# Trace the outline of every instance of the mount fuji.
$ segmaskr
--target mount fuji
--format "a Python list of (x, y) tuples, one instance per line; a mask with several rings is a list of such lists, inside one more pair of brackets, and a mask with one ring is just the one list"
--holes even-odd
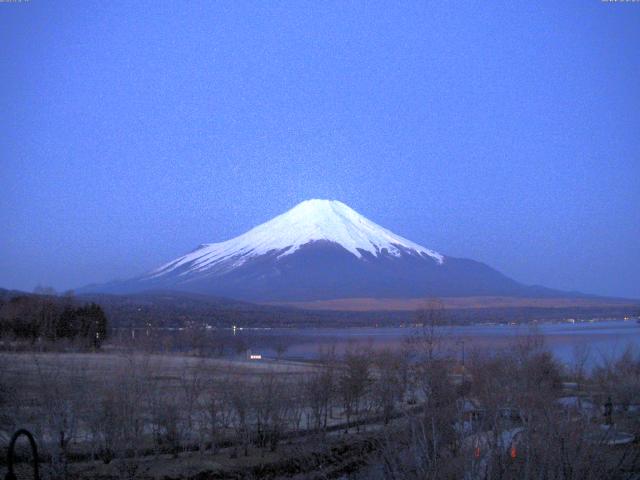
[(84, 291), (112, 293), (131, 293), (140, 291), (166, 289), (208, 294), (258, 302), (288, 302), (359, 298), (404, 298), (490, 296), (554, 296), (562, 294), (546, 288), (525, 286), (509, 278), (485, 264), (473, 260), (449, 257), (413, 242), (378, 225), (339, 201), (313, 199), (302, 202), (290, 210), (230, 240), (200, 245), (196, 249), (136, 278), (88, 287)]

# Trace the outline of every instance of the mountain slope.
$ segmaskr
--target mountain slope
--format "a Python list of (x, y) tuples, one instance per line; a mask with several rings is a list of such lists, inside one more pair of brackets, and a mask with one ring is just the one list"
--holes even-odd
[(539, 287), (527, 287), (503, 275), (485, 264), (471, 260), (448, 257), (404, 238), (374, 223), (339, 201), (309, 200), (235, 238), (224, 242), (202, 245), (195, 250), (163, 265), (147, 274), (132, 280), (91, 287), (90, 291), (124, 293), (161, 288), (217, 295), (252, 301), (307, 301), (359, 297), (384, 298), (404, 298), (434, 296), (555, 296), (557, 292)]
[(201, 245), (197, 249), (162, 266), (150, 274), (149, 279), (168, 274), (184, 266), (180, 274), (217, 271), (222, 272), (232, 270), (242, 265), (250, 259), (276, 252), (276, 258), (280, 259), (296, 252), (303, 246), (315, 241), (325, 241), (335, 243), (339, 245), (357, 258), (362, 258), (363, 254), (368, 253), (374, 256), (385, 254), (397, 257), (401, 255), (403, 251), (429, 257), (442, 264), (443, 256), (393, 233), (367, 219), (339, 201), (317, 200), (309, 200), (299, 204), (287, 212), (231, 240), (219, 243)]

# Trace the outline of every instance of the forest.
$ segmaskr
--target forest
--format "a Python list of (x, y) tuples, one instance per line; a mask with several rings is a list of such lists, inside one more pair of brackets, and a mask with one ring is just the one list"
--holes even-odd
[(32, 347), (38, 342), (46, 342), (53, 345), (72, 344), (84, 348), (99, 349), (108, 336), (109, 330), (108, 320), (101, 306), (95, 303), (81, 303), (76, 299), (70, 296), (40, 295), (18, 295), (10, 298), (0, 304), (0, 339), (6, 339), (25, 342)]

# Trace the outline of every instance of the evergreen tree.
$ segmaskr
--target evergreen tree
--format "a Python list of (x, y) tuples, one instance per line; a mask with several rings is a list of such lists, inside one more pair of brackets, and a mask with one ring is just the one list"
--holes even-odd
[(106, 316), (100, 306), (94, 303), (92, 303), (89, 308), (91, 317), (93, 322), (93, 331), (92, 340), (94, 348), (98, 349), (107, 338), (108, 334), (108, 324)]

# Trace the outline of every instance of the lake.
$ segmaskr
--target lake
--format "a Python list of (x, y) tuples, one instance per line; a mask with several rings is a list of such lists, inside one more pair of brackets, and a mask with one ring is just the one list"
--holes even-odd
[[(634, 320), (609, 320), (569, 323), (539, 323), (531, 325), (479, 325), (439, 327), (437, 331), (452, 352), (459, 351), (461, 356), (463, 345), (466, 351), (508, 348), (519, 337), (533, 332), (543, 336), (547, 346), (562, 363), (573, 364), (577, 351), (587, 348), (588, 352), (587, 365), (593, 366), (606, 359), (613, 359), (621, 355), (628, 346), (640, 350), (640, 324)], [(407, 340), (420, 334), (420, 328), (372, 327), (368, 328), (303, 328), (245, 329), (237, 330), (236, 336), (244, 338), (254, 353), (259, 353), (265, 356), (275, 356), (278, 345), (284, 348), (283, 358), (294, 360), (317, 358), (322, 351), (333, 347), (339, 355), (348, 349), (367, 346), (376, 349), (401, 348)]]

